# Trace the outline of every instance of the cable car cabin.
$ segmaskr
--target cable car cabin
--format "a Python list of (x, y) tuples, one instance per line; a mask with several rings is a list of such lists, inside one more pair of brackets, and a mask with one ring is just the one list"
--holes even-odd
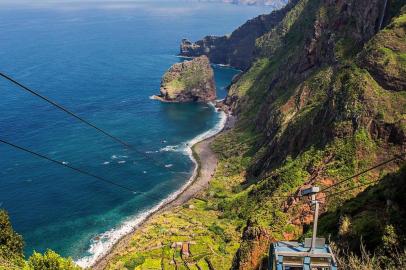
[(334, 255), (331, 250), (330, 246), (325, 244), (325, 238), (317, 238), (317, 229), (318, 221), (319, 203), (315, 195), (320, 191), (319, 187), (311, 187), (301, 191), (302, 196), (311, 196), (311, 204), (315, 206), (312, 238), (306, 238), (304, 243), (292, 242), (278, 242), (271, 244), (269, 252), (269, 270), (337, 270), (337, 264)]
[(269, 270), (337, 270), (337, 264), (334, 255), (329, 246), (325, 244), (325, 239), (321, 238), (317, 238), (315, 248), (311, 248), (311, 238), (305, 240), (305, 243), (291, 242), (278, 242), (271, 244), (269, 252)]

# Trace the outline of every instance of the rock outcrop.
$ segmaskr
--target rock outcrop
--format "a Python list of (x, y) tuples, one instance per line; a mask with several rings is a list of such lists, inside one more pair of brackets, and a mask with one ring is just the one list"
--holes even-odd
[(264, 228), (260, 227), (256, 224), (251, 224), (253, 223), (249, 221), (243, 232), (242, 238), (241, 245), (236, 254), (234, 258), (233, 263), (232, 269), (236, 270), (255, 269), (268, 269), (266, 261), (263, 260), (264, 256), (267, 252), (272, 239), (271, 238), (269, 232)]
[(186, 39), (183, 39), (180, 46), (180, 56), (195, 57), (202, 55), (207, 55), (212, 63), (228, 65), (245, 70), (250, 67), (255, 55), (255, 45), (256, 39), (269, 31), (273, 28), (283, 19), (287, 12), (291, 10), (298, 0), (291, 0), (285, 7), (266, 15), (261, 15), (248, 21), (237, 29), (230, 35), (222, 36), (208, 36), (196, 42), (192, 42)]
[(208, 58), (205, 56), (201, 56), (189, 61), (174, 64), (164, 75), (161, 82), (160, 95), (155, 97), (163, 101), (176, 102), (190, 102), (194, 101), (199, 102), (213, 101), (216, 97), (216, 92), (214, 78), (214, 73)]

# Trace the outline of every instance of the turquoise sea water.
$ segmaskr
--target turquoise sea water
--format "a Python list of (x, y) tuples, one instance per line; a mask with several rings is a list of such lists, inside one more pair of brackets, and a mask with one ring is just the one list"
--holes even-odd
[[(185, 37), (195, 40), (207, 34), (226, 34), (247, 20), (259, 14), (269, 12), (266, 8), (204, 3), (190, 1), (104, 2), (106, 1), (58, 3), (35, 1), (34, 4), (0, 4), (0, 70), (53, 99), (95, 124), (135, 146), (139, 150), (168, 166), (167, 170), (133, 151), (124, 149), (115, 142), (5, 81), (0, 79), (0, 138), (20, 145), (140, 191), (146, 192), (158, 200), (153, 200), (98, 181), (0, 144), (0, 206), (8, 211), (15, 228), (25, 239), (27, 256), (34, 250), (43, 251), (50, 247), (65, 256), (71, 256), (85, 265), (101, 254), (124, 233), (131, 229), (150, 210), (185, 184), (193, 172), (194, 165), (188, 154), (188, 143), (220, 127), (221, 114), (215, 112), (212, 106), (205, 104), (165, 104), (149, 99), (151, 95), (158, 93), (161, 76), (170, 65), (180, 60), (177, 56), (180, 39)], [(226, 87), (237, 71), (230, 68), (214, 67), (219, 97), (224, 97)]]

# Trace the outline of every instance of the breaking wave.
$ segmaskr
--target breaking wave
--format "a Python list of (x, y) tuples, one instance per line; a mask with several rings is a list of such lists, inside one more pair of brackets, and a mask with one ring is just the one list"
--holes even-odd
[[(95, 264), (100, 259), (107, 254), (114, 245), (124, 236), (134, 231), (144, 221), (151, 215), (161, 208), (175, 199), (192, 183), (197, 174), (197, 162), (193, 156), (191, 147), (197, 143), (213, 136), (220, 132), (224, 127), (226, 123), (227, 117), (224, 112), (219, 112), (220, 118), (217, 124), (211, 129), (205, 132), (182, 144), (173, 146), (166, 146), (159, 151), (180, 151), (188, 155), (195, 165), (192, 176), (188, 180), (180, 189), (174, 192), (164, 199), (159, 203), (147, 211), (129, 218), (120, 225), (108, 231), (101, 234), (93, 239), (87, 252), (89, 255), (81, 258), (76, 261), (77, 264), (82, 267), (89, 267)], [(114, 155), (111, 159), (115, 159), (123, 156)], [(166, 166), (173, 165), (171, 164), (167, 164)], [(145, 170), (143, 173), (147, 173)], [(210, 105), (214, 107), (211, 103)]]

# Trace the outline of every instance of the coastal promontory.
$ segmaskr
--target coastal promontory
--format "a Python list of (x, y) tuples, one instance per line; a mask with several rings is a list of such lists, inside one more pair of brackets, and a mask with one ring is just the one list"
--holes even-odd
[(246, 70), (250, 67), (256, 56), (256, 41), (257, 39), (270, 31), (278, 25), (299, 1), (300, 0), (291, 0), (285, 7), (279, 10), (275, 10), (269, 14), (264, 15), (260, 15), (253, 19), (249, 20), (234, 31), (230, 35), (218, 36), (209, 35), (200, 40), (193, 42), (187, 39), (183, 39), (180, 45), (180, 51), (179, 55), (189, 57), (196, 57), (202, 55), (207, 55), (211, 63), (229, 65), (238, 69)]
[(161, 82), (160, 93), (156, 98), (163, 101), (176, 102), (206, 102), (215, 100), (216, 96), (216, 91), (214, 79), (214, 73), (207, 56), (200, 56), (192, 60), (174, 64), (164, 75)]

